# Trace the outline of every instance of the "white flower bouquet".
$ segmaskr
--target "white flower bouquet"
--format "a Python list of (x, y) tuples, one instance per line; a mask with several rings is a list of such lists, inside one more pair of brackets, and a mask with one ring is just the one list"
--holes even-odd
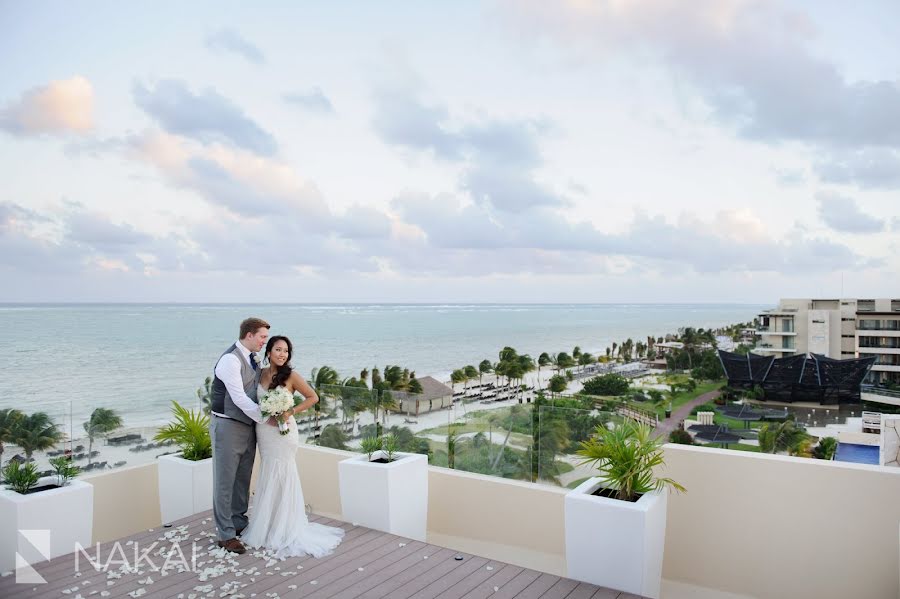
[(293, 394), (280, 385), (278, 388), (271, 390), (261, 399), (259, 403), (262, 414), (267, 417), (276, 417), (280, 434), (285, 435), (289, 433), (288, 424), (278, 417), (285, 412), (293, 409), (294, 405), (294, 401)]

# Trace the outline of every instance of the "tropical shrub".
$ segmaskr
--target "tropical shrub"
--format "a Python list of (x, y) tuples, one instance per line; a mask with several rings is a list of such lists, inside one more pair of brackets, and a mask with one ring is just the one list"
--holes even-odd
[(188, 410), (173, 400), (172, 404), (173, 421), (158, 431), (153, 440), (158, 441), (172, 441), (180, 447), (183, 459), (197, 461), (212, 457), (211, 441), (209, 431), (209, 417), (200, 411)]
[(604, 426), (597, 427), (593, 437), (583, 443), (578, 455), (582, 457), (581, 463), (593, 465), (598, 469), (600, 477), (609, 489), (614, 491), (618, 500), (635, 501), (645, 493), (671, 488), (679, 492), (685, 491), (684, 487), (669, 478), (654, 475), (654, 469), (664, 464), (663, 441), (653, 437), (651, 428), (639, 423), (627, 421), (611, 429)]
[(694, 444), (693, 439), (689, 432), (682, 429), (676, 429), (671, 431), (669, 437), (669, 442), (679, 444), (692, 445)]
[(585, 393), (592, 395), (617, 396), (623, 395), (628, 392), (630, 384), (628, 380), (621, 375), (614, 373), (597, 376), (586, 381), (583, 386)]

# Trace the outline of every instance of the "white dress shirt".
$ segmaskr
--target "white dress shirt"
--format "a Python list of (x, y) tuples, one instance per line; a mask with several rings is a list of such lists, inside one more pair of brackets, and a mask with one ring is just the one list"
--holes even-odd
[[(215, 374), (224, 384), (231, 399), (236, 406), (250, 418), (256, 422), (262, 422), (263, 418), (260, 408), (246, 393), (243, 386), (240, 361), (232, 352), (221, 357), (215, 368)], [(252, 367), (250, 363), (250, 351), (238, 340), (236, 346), (248, 364)], [(217, 416), (228, 418), (224, 413), (212, 412)]]

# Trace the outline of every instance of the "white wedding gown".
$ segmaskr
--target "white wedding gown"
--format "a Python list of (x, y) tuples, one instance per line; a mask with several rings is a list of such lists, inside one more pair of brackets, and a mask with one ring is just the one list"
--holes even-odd
[[(341, 541), (344, 534), (344, 529), (309, 522), (306, 515), (304, 498), (296, 463), (296, 456), (299, 440), (296, 422), (292, 417), (289, 421), (289, 434), (281, 435), (278, 428), (265, 422), (256, 424), (257, 444), (261, 457), (253, 507), (250, 514), (248, 526), (241, 535), (242, 542), (247, 546), (272, 550), (278, 559), (309, 554), (317, 558), (330, 554)], [(261, 398), (266, 391), (260, 386), (258, 392)]]

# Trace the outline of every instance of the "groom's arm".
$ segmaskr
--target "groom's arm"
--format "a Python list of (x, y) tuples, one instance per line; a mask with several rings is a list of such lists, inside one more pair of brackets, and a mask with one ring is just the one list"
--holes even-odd
[(256, 422), (262, 422), (263, 418), (261, 411), (258, 405), (249, 398), (244, 390), (240, 372), (241, 368), (238, 357), (232, 354), (225, 354), (218, 362), (215, 369), (215, 374), (224, 384), (234, 404), (250, 418)]

